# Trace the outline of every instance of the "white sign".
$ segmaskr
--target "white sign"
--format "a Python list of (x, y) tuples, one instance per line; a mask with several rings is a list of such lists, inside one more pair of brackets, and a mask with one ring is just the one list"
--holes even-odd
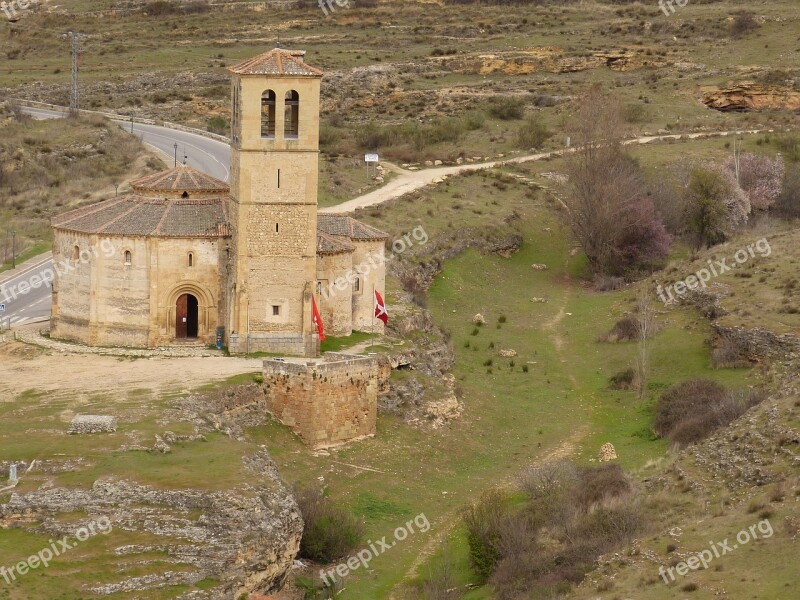
[(0, 304), (0, 312), (4, 312), (5, 310), (5, 304)]
[(375, 163), (379, 162), (379, 155), (377, 154), (366, 154), (365, 157), (365, 162), (370, 163)]

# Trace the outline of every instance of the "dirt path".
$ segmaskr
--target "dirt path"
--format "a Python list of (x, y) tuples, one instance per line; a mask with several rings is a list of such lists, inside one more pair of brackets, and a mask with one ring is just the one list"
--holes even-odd
[(53, 360), (54, 352), (16, 342), (0, 344), (0, 398), (10, 399), (27, 390), (34, 389), (40, 391), (63, 394), (117, 391), (122, 392), (134, 389), (148, 389), (158, 393), (179, 389), (193, 388), (236, 375), (260, 370), (263, 360), (224, 357), (184, 358), (153, 358), (133, 360), (124, 358), (86, 354), (58, 354), (57, 362)]
[[(518, 164), (562, 156), (575, 150), (573, 148), (526, 155), (486, 162), (425, 169), (417, 171), (406, 170), (390, 163), (383, 164), (398, 175), (384, 186), (366, 194), (334, 206), (320, 209), (320, 213), (348, 213), (357, 209), (377, 205), (435, 183), (442, 178), (471, 171), (477, 171), (507, 164)], [(742, 130), (738, 131), (704, 132), (697, 133), (643, 136), (623, 141), (624, 145), (643, 144), (662, 141), (686, 139), (698, 139), (714, 137), (725, 137), (731, 135), (767, 133), (773, 130)]]

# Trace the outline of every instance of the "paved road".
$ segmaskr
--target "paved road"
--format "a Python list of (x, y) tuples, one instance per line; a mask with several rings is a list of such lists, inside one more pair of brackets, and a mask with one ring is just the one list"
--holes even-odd
[[(134, 123), (133, 134), (141, 136), (143, 142), (163, 154), (167, 163), (174, 158), (174, 144), (178, 142), (178, 155), (181, 162), (185, 152), (187, 164), (223, 181), (229, 180), (230, 150), (228, 144), (199, 135), (158, 126)], [(40, 282), (50, 278), (53, 271), (52, 261), (49, 254), (31, 268), (22, 270), (9, 279), (0, 284), (0, 304), (5, 304), (5, 311), (0, 311), (0, 321), (4, 327), (22, 325), (37, 319), (49, 317), (51, 309), (51, 286)], [(30, 108), (22, 109), (37, 119), (63, 118), (64, 114), (54, 111)], [(115, 121), (130, 132), (130, 122)]]
[(50, 277), (52, 262), (49, 253), (35, 264), (20, 268), (20, 272), (3, 281), (0, 285), (0, 304), (5, 304), (5, 311), (0, 312), (0, 321), (5, 329), (9, 324), (13, 327), (24, 324), (33, 320), (50, 317), (51, 307), (51, 288), (42, 282)]
[[(174, 144), (178, 142), (178, 161), (182, 163), (183, 155), (187, 156), (187, 164), (223, 181), (228, 181), (229, 177), (230, 155), (230, 149), (228, 144), (196, 134), (171, 129), (159, 126), (134, 123), (133, 128), (133, 133), (141, 137), (144, 143), (154, 148), (164, 155), (164, 159), (169, 165), (174, 159)], [(62, 118), (65, 114), (53, 111), (31, 108), (22, 108), (25, 112), (38, 119)], [(120, 121), (114, 121), (130, 132), (131, 128), (130, 122)]]

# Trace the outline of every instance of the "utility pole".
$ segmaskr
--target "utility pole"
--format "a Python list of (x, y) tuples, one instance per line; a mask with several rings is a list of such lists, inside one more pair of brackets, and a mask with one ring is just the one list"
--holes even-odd
[(80, 51), (80, 34), (73, 32), (69, 32), (71, 44), (71, 79), (70, 102), (70, 114), (77, 117), (80, 107), (80, 103), (78, 83), (78, 67)]

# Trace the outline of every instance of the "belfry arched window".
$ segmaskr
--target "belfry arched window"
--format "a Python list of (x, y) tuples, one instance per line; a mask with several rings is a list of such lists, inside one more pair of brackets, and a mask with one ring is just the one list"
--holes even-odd
[(299, 131), (299, 96), (298, 92), (291, 90), (286, 93), (285, 100), (284, 133), (286, 138), (297, 138)]
[(261, 103), (261, 137), (274, 137), (275, 133), (276, 113), (276, 93), (272, 90), (267, 90), (262, 94)]

